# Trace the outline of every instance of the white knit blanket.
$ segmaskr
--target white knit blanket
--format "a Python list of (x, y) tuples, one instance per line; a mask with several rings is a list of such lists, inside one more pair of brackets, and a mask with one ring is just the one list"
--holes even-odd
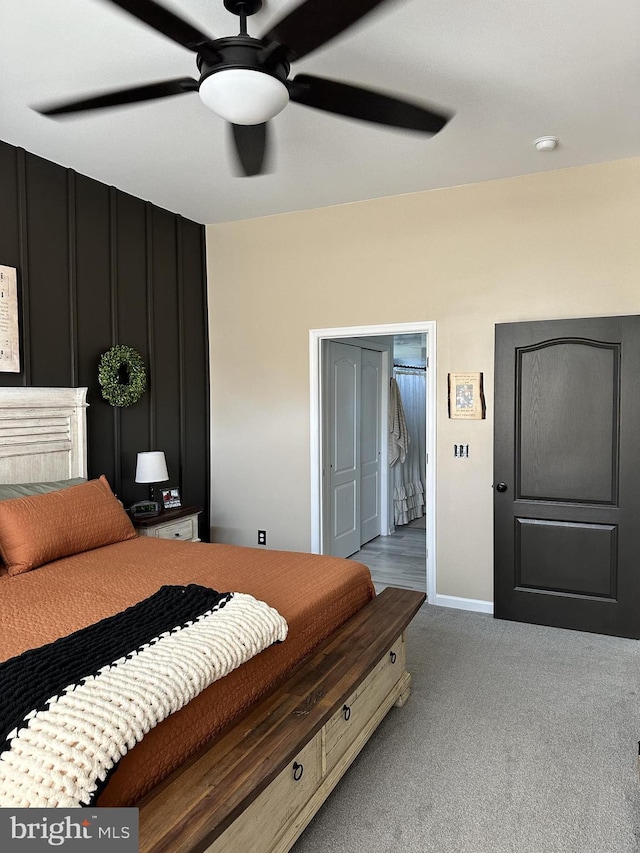
[(52, 696), (38, 709), (32, 709), (0, 745), (0, 807), (75, 807), (91, 803), (99, 787), (120, 759), (158, 723), (185, 705), (209, 685), (273, 643), (285, 640), (288, 625), (276, 610), (247, 594), (229, 593), (226, 599), (192, 621), (164, 632), (147, 643), (63, 689), (62, 694)]

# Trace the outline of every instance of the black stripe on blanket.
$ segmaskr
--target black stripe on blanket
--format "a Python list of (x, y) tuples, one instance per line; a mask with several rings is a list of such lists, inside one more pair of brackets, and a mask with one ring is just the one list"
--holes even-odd
[(136, 650), (164, 633), (184, 626), (208, 610), (225, 606), (234, 596), (231, 592), (222, 593), (192, 583), (187, 586), (163, 586), (155, 594), (123, 611), (46, 645), (26, 652), (0, 664), (0, 751), (9, 734), (30, 711), (45, 709), (47, 700), (71, 684), (79, 684), (119, 658), (132, 656)]

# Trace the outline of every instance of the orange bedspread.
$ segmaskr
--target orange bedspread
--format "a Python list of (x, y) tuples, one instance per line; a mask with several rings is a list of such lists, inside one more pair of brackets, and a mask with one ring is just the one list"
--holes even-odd
[(190, 704), (158, 725), (122, 760), (99, 801), (99, 805), (131, 805), (260, 696), (375, 595), (368, 569), (357, 562), (296, 552), (269, 551), (226, 545), (171, 541), (142, 537), (59, 560), (16, 577), (0, 576), (0, 661), (37, 647), (118, 612), (152, 594), (162, 585), (196, 583), (223, 591), (246, 592), (271, 604), (290, 624), (286, 642), (266, 650), (202, 692)]

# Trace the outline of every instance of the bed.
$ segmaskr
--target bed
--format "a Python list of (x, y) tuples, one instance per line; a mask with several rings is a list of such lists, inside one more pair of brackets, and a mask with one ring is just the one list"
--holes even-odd
[[(59, 534), (59, 522), (42, 538), (35, 567), (0, 575), (0, 662), (36, 655), (100, 624), (109, 637), (117, 633), (110, 621), (143, 605), (161, 590), (214, 590), (266, 605), (287, 624), (281, 639), (275, 632), (256, 653), (207, 686), (155, 725), (117, 763), (94, 801), (98, 806), (140, 806), (140, 851), (264, 851), (270, 853), (289, 849), (392, 705), (406, 702), (410, 681), (405, 665), (405, 629), (424, 599), (423, 594), (389, 589), (377, 597), (367, 568), (357, 562), (310, 554), (270, 551), (226, 545), (158, 540), (131, 534), (107, 485), (96, 480), (78, 484), (74, 478), (86, 478), (86, 389), (0, 388), (0, 484), (69, 481), (69, 487), (3, 506), (39, 511), (56, 500), (79, 525), (78, 538), (89, 535), (89, 546), (47, 551)], [(96, 514), (105, 488), (110, 496), (97, 521), (85, 507), (89, 488), (94, 490)], [(96, 526), (107, 529), (106, 544), (88, 534)], [(78, 511), (68, 511), (74, 499), (80, 501)], [(121, 535), (111, 541), (117, 525)]]

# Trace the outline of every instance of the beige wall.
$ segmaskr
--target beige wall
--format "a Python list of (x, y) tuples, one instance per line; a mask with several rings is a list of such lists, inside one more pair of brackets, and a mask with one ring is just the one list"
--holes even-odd
[[(492, 436), (494, 323), (578, 316), (640, 313), (640, 158), (208, 227), (207, 232), (210, 312), (212, 431), (212, 523), (214, 540), (254, 546), (258, 527), (267, 529), (269, 548), (310, 549), (309, 329), (431, 320), (437, 322), (437, 594), (492, 600)], [(447, 375), (451, 371), (484, 371), (488, 418), (482, 422), (450, 421), (447, 416)], [(453, 460), (454, 442), (470, 444), (469, 460)]]

